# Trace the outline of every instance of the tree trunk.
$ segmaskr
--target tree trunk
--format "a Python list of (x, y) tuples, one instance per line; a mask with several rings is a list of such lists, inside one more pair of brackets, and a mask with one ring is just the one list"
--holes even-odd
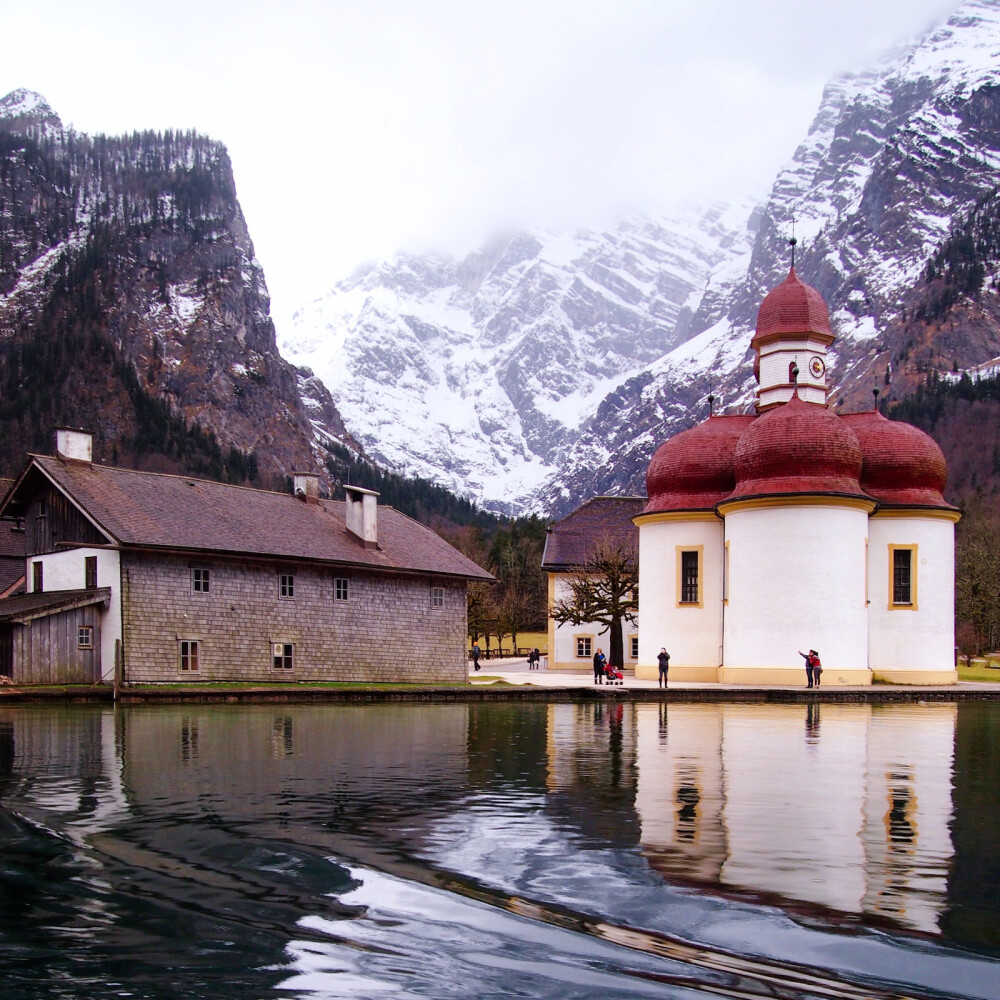
[(614, 618), (610, 630), (610, 639), (609, 664), (621, 671), (624, 666), (624, 655), (622, 621), (621, 618)]

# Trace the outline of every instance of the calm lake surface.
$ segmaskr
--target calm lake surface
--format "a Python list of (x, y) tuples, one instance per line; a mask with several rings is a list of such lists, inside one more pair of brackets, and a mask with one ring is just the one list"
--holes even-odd
[(865, 998), (1000, 997), (1000, 704), (872, 705), (504, 704), (0, 708), (0, 995), (6, 1000), (43, 997), (248, 998), (522, 997), (526, 998), (695, 997)]

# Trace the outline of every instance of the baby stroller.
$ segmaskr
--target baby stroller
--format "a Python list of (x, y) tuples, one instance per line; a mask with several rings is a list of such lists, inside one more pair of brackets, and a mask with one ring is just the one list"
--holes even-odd
[(605, 663), (605, 683), (613, 685), (623, 685), (623, 674), (609, 663)]

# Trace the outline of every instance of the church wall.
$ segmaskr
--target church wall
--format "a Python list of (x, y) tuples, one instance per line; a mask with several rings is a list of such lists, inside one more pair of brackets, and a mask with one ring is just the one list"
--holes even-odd
[[(664, 645), (670, 654), (669, 680), (716, 681), (721, 660), (723, 598), (723, 569), (725, 554), (722, 521), (713, 515), (698, 519), (680, 519), (668, 514), (666, 519), (642, 523), (640, 530), (640, 559), (639, 660), (636, 667), (636, 678), (658, 679), (657, 654)], [(681, 603), (679, 591), (678, 549), (697, 551), (699, 555), (700, 600), (695, 603)]]
[[(952, 683), (956, 682), (954, 636), (954, 524), (952, 519), (932, 516), (887, 516), (878, 514), (871, 518), (869, 528), (868, 575), (870, 666), (876, 677), (899, 683)], [(915, 547), (911, 566), (913, 597), (911, 606), (891, 606), (891, 546)]]
[(869, 684), (865, 587), (867, 512), (852, 506), (803, 502), (795, 506), (748, 507), (728, 512), (725, 523), (729, 552), (729, 600), (725, 614), (725, 667), (719, 680), (735, 683), (805, 684), (804, 662), (797, 652), (817, 648), (823, 663), (823, 684)]

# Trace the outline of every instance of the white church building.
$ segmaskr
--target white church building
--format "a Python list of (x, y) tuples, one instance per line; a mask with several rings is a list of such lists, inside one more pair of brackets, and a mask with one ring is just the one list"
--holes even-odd
[(713, 416), (661, 444), (647, 471), (647, 504), (633, 519), (639, 534), (639, 611), (635, 676), (656, 679), (659, 648), (670, 652), (670, 680), (749, 684), (805, 684), (804, 662), (798, 651), (818, 650), (823, 666), (822, 685), (867, 685), (874, 681), (940, 685), (957, 681), (954, 646), (954, 538), (959, 512), (943, 498), (947, 470), (942, 451), (928, 435), (908, 424), (887, 419), (876, 410), (840, 416), (827, 407), (826, 354), (834, 340), (823, 297), (797, 277), (793, 266), (786, 280), (763, 299), (752, 344), (758, 383), (756, 414)]

